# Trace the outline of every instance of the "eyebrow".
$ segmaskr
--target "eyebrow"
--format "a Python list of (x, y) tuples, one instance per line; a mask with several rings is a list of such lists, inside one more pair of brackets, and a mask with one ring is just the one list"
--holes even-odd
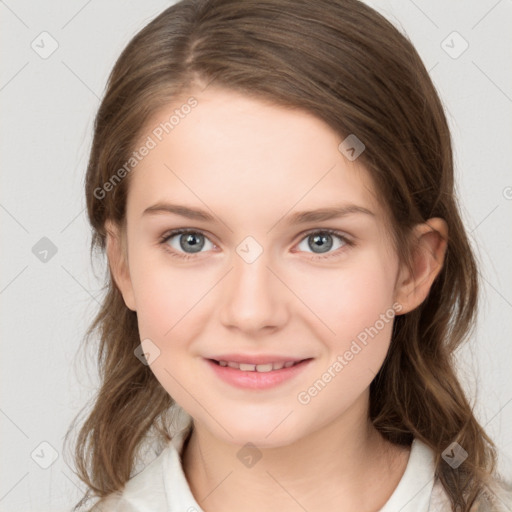
[[(373, 212), (364, 207), (352, 204), (342, 205), (322, 208), (314, 210), (297, 212), (286, 218), (286, 224), (302, 224), (312, 222), (318, 222), (346, 216), (352, 214), (363, 214), (375, 216)], [(206, 211), (181, 205), (166, 203), (157, 203), (145, 209), (142, 215), (166, 214), (175, 214), (193, 220), (209, 222), (215, 222), (215, 217)]]

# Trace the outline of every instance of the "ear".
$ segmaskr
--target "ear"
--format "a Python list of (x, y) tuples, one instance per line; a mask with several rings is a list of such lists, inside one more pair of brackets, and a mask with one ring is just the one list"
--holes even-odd
[(132, 311), (136, 311), (133, 289), (129, 271), (126, 238), (126, 234), (121, 233), (120, 227), (109, 219), (105, 222), (106, 236), (106, 250), (111, 274), (117, 287), (121, 293), (126, 306)]
[(427, 298), (433, 282), (442, 268), (444, 261), (447, 246), (448, 234), (448, 226), (442, 218), (431, 218), (424, 223), (416, 226), (413, 230), (412, 268), (408, 269), (405, 265), (401, 268), (396, 284), (396, 301), (403, 306), (399, 314), (404, 314), (418, 307)]

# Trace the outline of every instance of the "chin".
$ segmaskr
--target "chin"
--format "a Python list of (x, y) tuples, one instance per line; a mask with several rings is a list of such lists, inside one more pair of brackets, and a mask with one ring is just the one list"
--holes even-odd
[(216, 436), (221, 438), (224, 442), (236, 445), (243, 446), (249, 442), (262, 449), (283, 447), (291, 444), (298, 440), (301, 436), (294, 423), (290, 422), (292, 414), (284, 421), (286, 414), (272, 415), (266, 415), (260, 410), (259, 417), (253, 420), (247, 415), (236, 417), (223, 418), (220, 423), (225, 429), (216, 424), (212, 433)]

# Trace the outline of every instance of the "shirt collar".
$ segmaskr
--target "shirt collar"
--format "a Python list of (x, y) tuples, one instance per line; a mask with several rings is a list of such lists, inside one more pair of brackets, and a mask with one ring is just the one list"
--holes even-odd
[(434, 483), (435, 471), (434, 452), (424, 443), (415, 437), (412, 443), (408, 462), (404, 473), (393, 493), (379, 512), (428, 512)]

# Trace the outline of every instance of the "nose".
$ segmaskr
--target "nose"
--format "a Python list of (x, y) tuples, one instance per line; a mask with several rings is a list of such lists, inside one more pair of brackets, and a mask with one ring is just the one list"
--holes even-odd
[(255, 335), (262, 331), (276, 330), (284, 325), (288, 318), (288, 306), (289, 294), (286, 287), (278, 278), (274, 269), (271, 269), (264, 251), (255, 261), (247, 262), (237, 254), (234, 255), (233, 268), (225, 279), (221, 300), (221, 321), (224, 326), (231, 329), (237, 329), (251, 335)]

